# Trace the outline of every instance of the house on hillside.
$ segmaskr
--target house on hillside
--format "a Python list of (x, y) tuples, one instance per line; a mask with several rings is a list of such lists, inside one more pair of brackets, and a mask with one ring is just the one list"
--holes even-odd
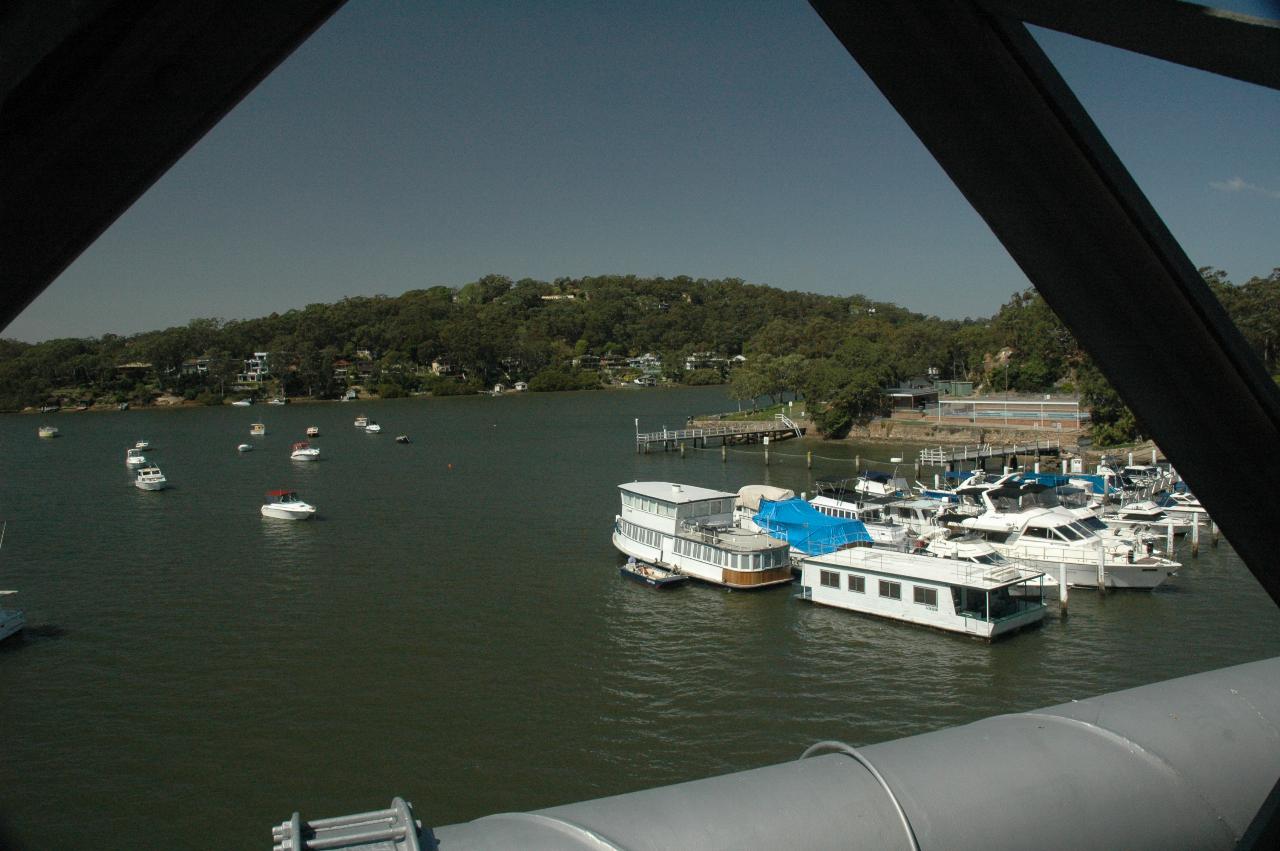
[(261, 383), (271, 377), (270, 352), (254, 352), (253, 356), (244, 360), (244, 370), (236, 376), (236, 383), (240, 385), (252, 385)]

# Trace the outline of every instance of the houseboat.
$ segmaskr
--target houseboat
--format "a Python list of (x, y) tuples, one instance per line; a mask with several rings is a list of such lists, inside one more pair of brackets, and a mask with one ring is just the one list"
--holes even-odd
[(991, 640), (1041, 622), (1045, 612), (1041, 589), (1042, 573), (1009, 564), (991, 564), (868, 548), (853, 548), (801, 559), (800, 598), (811, 602)]
[(733, 516), (736, 494), (669, 482), (633, 482), (620, 485), (621, 513), (615, 517), (612, 539), (617, 549), (641, 562), (676, 571), (706, 582), (733, 589), (757, 589), (792, 582), (788, 543), (735, 524)]

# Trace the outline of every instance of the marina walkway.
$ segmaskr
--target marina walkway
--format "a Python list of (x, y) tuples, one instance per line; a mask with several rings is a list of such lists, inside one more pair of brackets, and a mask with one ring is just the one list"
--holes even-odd
[(1058, 456), (1061, 452), (1061, 445), (1058, 439), (1010, 444), (985, 444), (945, 447), (941, 446), (922, 449), (919, 454), (919, 461), (921, 465), (941, 466), (985, 460), (991, 458), (1008, 458), (1016, 456), (1039, 455)]
[(767, 438), (772, 442), (802, 436), (806, 430), (783, 415), (776, 415), (773, 420), (759, 421), (727, 421), (675, 429), (668, 429), (652, 432), (640, 432), (637, 418), (635, 436), (637, 453), (649, 451), (650, 446), (660, 444), (664, 451), (678, 448), (683, 443), (705, 447), (708, 439), (719, 439), (724, 446), (733, 443), (758, 443)]

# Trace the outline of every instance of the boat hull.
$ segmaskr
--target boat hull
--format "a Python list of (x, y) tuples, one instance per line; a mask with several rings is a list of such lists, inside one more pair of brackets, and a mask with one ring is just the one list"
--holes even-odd
[(168, 486), (166, 481), (160, 480), (162, 481), (151, 481), (147, 482), (139, 481), (135, 481), (135, 487), (141, 490), (148, 491), (159, 491), (164, 489)]
[(313, 507), (308, 509), (282, 507), (278, 505), (263, 505), (260, 510), (263, 517), (276, 519), (293, 520), (310, 520), (316, 511)]
[(22, 610), (8, 609), (0, 609), (0, 641), (4, 641), (19, 635), (25, 627), (25, 616)]
[[(1151, 558), (1136, 559), (1133, 563), (1109, 564), (1105, 565), (1105, 588), (1114, 589), (1153, 590), (1176, 572), (1178, 565)], [(1066, 563), (1066, 583), (1072, 587), (1098, 587), (1097, 564)], [(1002, 551), (1006, 557), (1017, 560), (1044, 573), (1056, 582), (1059, 576), (1059, 562), (1029, 558), (1010, 551)]]
[(296, 452), (291, 455), (291, 459), (295, 461), (302, 461), (311, 462), (318, 461), (320, 457), (318, 451), (313, 452)]

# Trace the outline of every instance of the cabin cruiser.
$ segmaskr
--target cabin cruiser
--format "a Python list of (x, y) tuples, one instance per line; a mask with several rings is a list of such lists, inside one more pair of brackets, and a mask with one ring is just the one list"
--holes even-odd
[(308, 520), (317, 512), (315, 507), (302, 501), (298, 496), (295, 491), (282, 489), (268, 492), (266, 496), (267, 501), (260, 510), (263, 517), (292, 520)]
[(262, 423), (251, 423), (250, 436), (265, 436), (266, 432), (266, 426)]
[(1194, 523), (1202, 521), (1208, 523), (1210, 519), (1207, 511), (1192, 493), (1184, 491), (1175, 491), (1165, 495), (1155, 502), (1166, 514), (1175, 517), (1181, 517)]
[(1175, 517), (1150, 499), (1123, 505), (1116, 509), (1102, 512), (1099, 518), (1110, 527), (1142, 527), (1154, 532), (1167, 532), (1171, 529), (1174, 535), (1183, 535), (1190, 531), (1193, 523), (1184, 517)]
[(151, 448), (149, 441), (144, 439), (136, 441), (134, 447), (138, 449), (143, 450)]
[(364, 415), (360, 415), (355, 418), (354, 423), (355, 428), (360, 429), (365, 429), (369, 423), (368, 417)]
[(38, 427), (38, 437), (43, 438), (54, 438), (60, 435), (57, 427), (47, 425)]
[(989, 563), (860, 547), (801, 559), (800, 599), (821, 604), (991, 640), (1043, 621), (1042, 572), (999, 561)]
[(669, 482), (633, 482), (620, 485), (621, 513), (616, 515), (612, 536), (613, 545), (624, 554), (646, 563), (731, 589), (758, 589), (791, 582), (790, 548), (787, 542), (734, 523), (736, 494)]
[(374, 434), (382, 432), (382, 427), (374, 421), (370, 420), (364, 429), (366, 433)]
[(838, 483), (818, 481), (816, 485), (817, 493), (809, 502), (820, 512), (831, 517), (861, 522), (872, 539), (874, 546), (899, 550), (907, 548), (910, 544), (911, 530), (888, 514), (887, 507), (891, 501), (883, 499), (869, 499), (861, 492)]
[[(1052, 489), (1039, 483), (1008, 481), (1000, 487), (986, 491), (982, 497), (988, 509), (983, 514), (962, 520), (959, 526), (964, 530), (981, 536), (996, 550), (1007, 557), (1052, 574), (1063, 564), (1068, 585), (1096, 586), (1103, 582), (1109, 588), (1151, 589), (1160, 585), (1180, 567), (1179, 563), (1156, 556), (1123, 539), (1101, 537), (1056, 503)], [(1048, 500), (1039, 500), (1048, 491)]]
[(320, 429), (316, 426), (309, 426), (306, 430), (306, 435), (309, 437), (318, 437), (320, 434)]
[(134, 483), (137, 488), (148, 491), (158, 491), (164, 489), (167, 485), (166, 478), (158, 467), (152, 465), (138, 469)]
[(146, 464), (147, 460), (143, 454), (141, 449), (133, 448), (128, 448), (126, 452), (125, 462), (127, 466), (141, 466)]
[(319, 461), (320, 449), (313, 447), (308, 441), (302, 441), (293, 444), (291, 451), (291, 460), (300, 461)]

